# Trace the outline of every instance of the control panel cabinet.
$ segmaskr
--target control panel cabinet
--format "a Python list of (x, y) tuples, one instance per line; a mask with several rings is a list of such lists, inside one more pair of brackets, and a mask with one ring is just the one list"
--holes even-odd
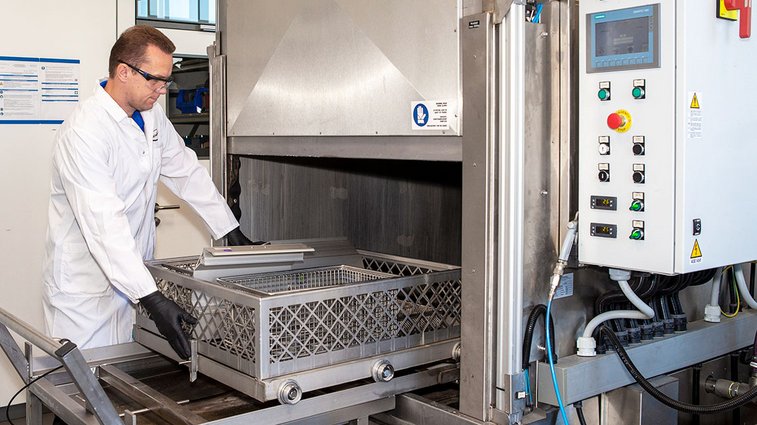
[(716, 6), (683, 0), (658, 2), (581, 0), (580, 6), (580, 29), (579, 201), (580, 221), (579, 258), (582, 263), (666, 274), (686, 273), (757, 258), (757, 196), (752, 193), (757, 182), (757, 67), (757, 40), (739, 38), (739, 22), (716, 18)]

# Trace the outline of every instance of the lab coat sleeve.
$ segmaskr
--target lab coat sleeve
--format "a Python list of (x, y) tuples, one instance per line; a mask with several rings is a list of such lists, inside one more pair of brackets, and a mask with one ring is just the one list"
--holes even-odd
[(161, 181), (177, 196), (187, 202), (194, 211), (204, 220), (214, 239), (219, 239), (240, 225), (239, 224), (224, 199), (217, 190), (206, 169), (201, 166), (194, 151), (186, 147), (183, 141), (165, 115), (162, 110), (158, 112), (161, 132), (164, 138), (164, 145), (162, 149)]
[(117, 194), (114, 176), (114, 169), (109, 160), (109, 148), (103, 139), (83, 129), (70, 128), (60, 136), (54, 155), (54, 163), (75, 218), (91, 254), (111, 284), (125, 295), (133, 302), (157, 290), (155, 282), (143, 262), (142, 256), (132, 235), (124, 204)]

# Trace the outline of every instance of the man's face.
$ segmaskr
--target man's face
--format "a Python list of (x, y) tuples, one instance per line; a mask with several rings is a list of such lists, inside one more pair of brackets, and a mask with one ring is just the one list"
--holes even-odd
[[(127, 99), (129, 106), (139, 111), (143, 111), (151, 109), (159, 97), (167, 92), (167, 88), (164, 82), (156, 79), (148, 80), (142, 75), (135, 71), (131, 71), (127, 83)], [(172, 68), (173, 64), (172, 55), (165, 53), (153, 45), (148, 45), (145, 56), (145, 61), (139, 65), (135, 64), (141, 70), (153, 76), (161, 78), (167, 78), (171, 76)]]

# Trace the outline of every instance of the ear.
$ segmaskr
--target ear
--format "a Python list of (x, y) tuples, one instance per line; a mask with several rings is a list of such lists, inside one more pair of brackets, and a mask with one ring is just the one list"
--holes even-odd
[(122, 63), (119, 63), (116, 69), (116, 74), (115, 76), (120, 82), (125, 83), (131, 70), (128, 66)]

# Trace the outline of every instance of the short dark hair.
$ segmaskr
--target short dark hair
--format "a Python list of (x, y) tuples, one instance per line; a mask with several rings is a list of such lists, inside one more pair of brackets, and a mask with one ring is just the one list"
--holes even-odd
[(117, 66), (121, 62), (127, 63), (136, 67), (140, 67), (145, 60), (145, 55), (148, 45), (153, 45), (165, 53), (172, 54), (175, 50), (175, 46), (173, 42), (161, 32), (155, 28), (147, 25), (136, 25), (125, 30), (120, 36), (111, 49), (109, 61), (109, 76), (114, 77)]

